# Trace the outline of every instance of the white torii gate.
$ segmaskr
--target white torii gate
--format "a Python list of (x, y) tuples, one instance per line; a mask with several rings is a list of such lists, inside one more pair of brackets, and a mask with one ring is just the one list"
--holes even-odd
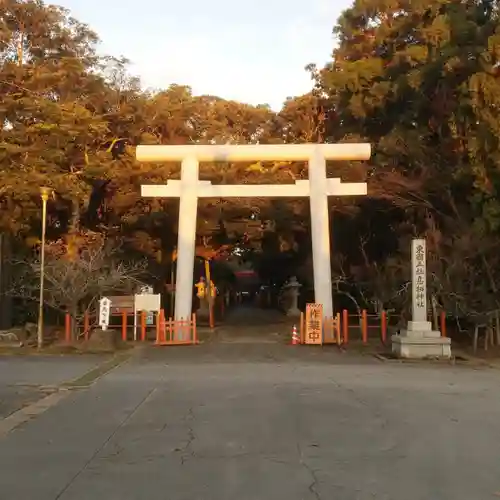
[[(326, 178), (326, 160), (368, 160), (371, 155), (371, 145), (363, 144), (298, 144), (276, 145), (191, 145), (184, 146), (141, 145), (136, 148), (136, 159), (141, 162), (152, 162), (181, 161), (181, 180), (169, 180), (166, 185), (141, 185), (141, 196), (158, 198), (175, 197), (180, 198), (178, 233), (175, 314), (176, 320), (189, 318), (192, 312), (193, 274), (195, 254), (198, 198), (261, 197), (309, 197), (310, 202), (315, 302), (323, 304), (324, 317), (333, 317), (330, 253), (330, 232), (328, 206), (328, 196), (367, 195), (367, 183), (342, 183), (340, 178)], [(273, 185), (212, 185), (210, 181), (199, 181), (199, 162), (242, 162), (255, 160), (268, 161), (307, 161), (309, 165), (309, 180), (298, 180), (295, 184)]]

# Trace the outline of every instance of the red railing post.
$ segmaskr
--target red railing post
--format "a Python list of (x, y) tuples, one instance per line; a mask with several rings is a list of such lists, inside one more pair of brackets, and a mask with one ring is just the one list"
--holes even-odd
[(164, 309), (160, 309), (158, 317), (157, 334), (157, 342), (161, 343), (165, 343), (167, 341), (166, 336), (166, 327), (165, 320)]
[(196, 321), (196, 316), (193, 312), (192, 317), (192, 342), (193, 344), (197, 344), (198, 342), (197, 336)]
[(446, 315), (445, 311), (441, 311), (440, 314), (440, 324), (441, 336), (443, 337), (447, 337), (446, 324)]
[(128, 322), (127, 313), (124, 309), (122, 312), (122, 341), (126, 342), (127, 340), (127, 330)]
[(365, 345), (366, 344), (368, 340), (368, 331), (367, 316), (367, 312), (366, 310), (362, 310), (361, 321), (361, 325), (362, 341)]
[(146, 339), (146, 313), (145, 311), (141, 311), (140, 317), (141, 325), (141, 341), (143, 341), (143, 343)]
[(387, 314), (385, 310), (384, 309), (381, 313), (381, 340), (383, 344), (386, 344), (387, 340)]
[(349, 333), (349, 323), (348, 312), (345, 308), (342, 312), (342, 323), (343, 339), (343, 343), (346, 344), (348, 343)]
[(168, 336), (167, 341), (169, 342), (173, 342), (175, 334), (175, 329), (174, 321), (172, 317), (169, 317), (168, 324)]
[(161, 343), (161, 320), (160, 322), (161, 312), (162, 311), (161, 309), (157, 312), (156, 317), (156, 338), (155, 343), (158, 345), (162, 344)]
[(65, 316), (65, 341), (68, 343), (72, 342), (71, 341), (71, 317), (69, 313), (66, 313)]
[(337, 346), (340, 346), (341, 342), (341, 328), (340, 313), (337, 313), (335, 317), (335, 339)]

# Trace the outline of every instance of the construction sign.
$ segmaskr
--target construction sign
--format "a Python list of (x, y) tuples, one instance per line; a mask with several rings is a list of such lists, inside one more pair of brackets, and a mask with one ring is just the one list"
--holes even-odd
[(306, 304), (305, 332), (305, 336), (304, 340), (305, 344), (310, 344), (321, 345), (323, 342), (323, 308), (322, 304), (312, 303)]

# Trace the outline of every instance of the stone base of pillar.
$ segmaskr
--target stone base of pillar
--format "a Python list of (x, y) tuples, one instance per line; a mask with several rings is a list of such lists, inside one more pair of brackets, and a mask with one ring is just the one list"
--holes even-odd
[(286, 311), (286, 316), (289, 317), (300, 317), (301, 313), (301, 311), (297, 308), (293, 308)]
[(447, 359), (451, 358), (451, 339), (445, 337), (441, 337), (440, 332), (429, 330), (425, 331), (403, 330), (400, 335), (392, 335), (392, 351), (398, 358), (416, 359), (433, 358), (437, 357)]
[(198, 310), (196, 312), (197, 319), (201, 321), (204, 321), (209, 319), (210, 313), (208, 301), (206, 299), (202, 299), (200, 302), (200, 306)]

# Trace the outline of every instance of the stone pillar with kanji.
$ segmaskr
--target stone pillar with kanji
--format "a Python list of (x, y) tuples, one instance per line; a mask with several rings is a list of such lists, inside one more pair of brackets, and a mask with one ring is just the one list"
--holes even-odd
[(433, 358), (438, 357), (451, 358), (451, 339), (441, 336), (441, 332), (433, 330), (431, 322), (428, 320), (427, 303), (426, 240), (424, 239), (413, 239), (412, 244), (412, 255), (411, 259), (412, 273), (412, 319), (408, 323), (407, 328), (392, 336), (392, 352), (402, 358)]

